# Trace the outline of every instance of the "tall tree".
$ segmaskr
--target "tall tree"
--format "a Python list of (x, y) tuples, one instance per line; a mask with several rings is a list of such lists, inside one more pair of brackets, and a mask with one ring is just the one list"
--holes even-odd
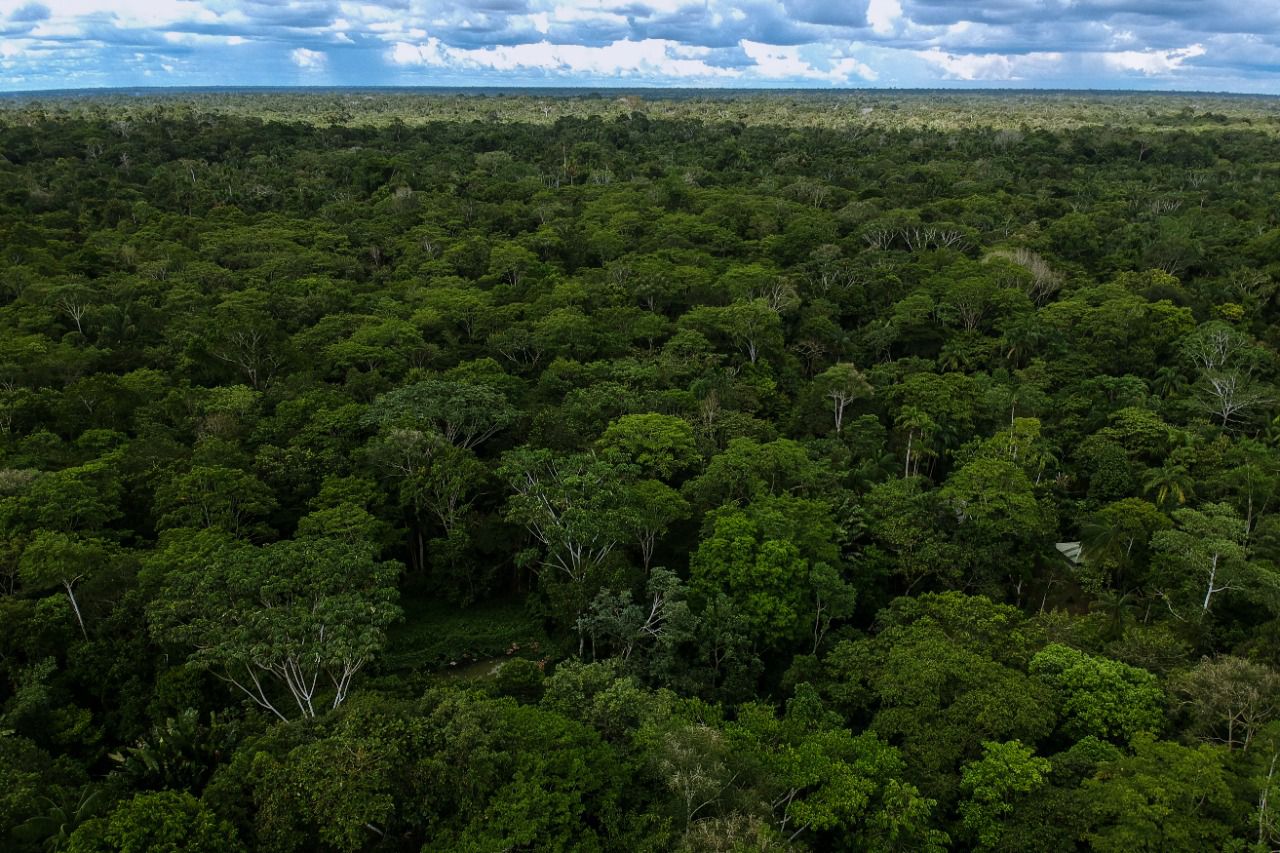
[(208, 668), (279, 719), (289, 719), (287, 700), (296, 706), (296, 716), (307, 718), (344, 703), (355, 677), (384, 646), (386, 628), (400, 616), (395, 583), (401, 565), (376, 560), (368, 545), (318, 538), (288, 540), (257, 548), (209, 531), (173, 538), (159, 559), (164, 562), (163, 587), (148, 612), (156, 639), (194, 648), (191, 661)]

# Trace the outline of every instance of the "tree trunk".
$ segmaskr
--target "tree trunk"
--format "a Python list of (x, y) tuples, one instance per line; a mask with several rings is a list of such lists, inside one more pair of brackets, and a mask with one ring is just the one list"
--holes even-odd
[(1212, 595), (1217, 591), (1214, 587), (1219, 556), (1220, 555), (1214, 554), (1211, 560), (1209, 578), (1205, 595), (1202, 605), (1202, 614), (1207, 612), (1209, 608)]
[(79, 606), (73, 591), (73, 586), (75, 579), (62, 581), (70, 602), (76, 619), (85, 640), (87, 640), (87, 632)]

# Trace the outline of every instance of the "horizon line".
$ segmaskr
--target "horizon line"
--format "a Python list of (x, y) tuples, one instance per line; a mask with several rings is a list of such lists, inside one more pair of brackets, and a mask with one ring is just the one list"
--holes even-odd
[(153, 94), (219, 92), (263, 93), (286, 92), (422, 92), (468, 92), (521, 94), (531, 92), (565, 94), (690, 92), (728, 94), (794, 94), (817, 95), (861, 94), (1028, 94), (1129, 95), (1166, 97), (1187, 96), (1224, 96), (1236, 98), (1280, 99), (1280, 93), (1246, 92), (1227, 90), (1173, 89), (1142, 89), (1102, 87), (1087, 88), (1038, 86), (960, 85), (925, 87), (870, 86), (864, 87), (790, 86), (706, 86), (653, 83), (628, 85), (605, 85), (541, 83), (516, 83), (500, 85), (486, 83), (459, 85), (349, 84), (321, 85), (286, 85), (270, 84), (111, 86), (97, 86), (33, 89), (0, 89), (0, 97), (99, 95), (117, 93), (142, 93)]

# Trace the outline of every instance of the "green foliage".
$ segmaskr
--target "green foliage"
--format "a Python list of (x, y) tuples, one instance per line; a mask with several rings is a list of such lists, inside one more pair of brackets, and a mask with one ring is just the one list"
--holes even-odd
[(1030, 662), (1029, 672), (1049, 685), (1057, 693), (1063, 733), (1074, 740), (1089, 736), (1131, 741), (1140, 733), (1159, 734), (1163, 726), (1164, 695), (1154, 674), (1110, 659), (1093, 657), (1070, 647), (1055, 643), (1040, 650)]
[(982, 759), (964, 765), (961, 778), (961, 786), (967, 794), (959, 810), (965, 829), (975, 837), (980, 848), (986, 849), (995, 847), (1002, 833), (1001, 819), (1015, 810), (1019, 796), (1032, 793), (1045, 784), (1051, 765), (1049, 761), (1034, 755), (1034, 750), (1015, 740), (1003, 743), (984, 742)]
[(934, 803), (900, 780), (902, 765), (896, 750), (871, 733), (854, 736), (834, 725), (809, 686), (802, 684), (779, 720), (771, 709), (755, 705), (743, 706), (738, 720), (726, 730), (730, 745), (749, 756), (780, 833), (792, 840), (808, 834), (846, 839), (844, 843), (859, 849), (890, 849), (891, 843), (921, 845), (915, 849), (941, 850), (946, 835), (927, 829), (923, 822)]
[(369, 407), (365, 421), (383, 428), (418, 429), (428, 428), (437, 432), (453, 445), (465, 449), (481, 444), (513, 421), (516, 413), (500, 390), (487, 384), (442, 379), (424, 381), (399, 388), (382, 396)]
[(809, 456), (801, 444), (784, 438), (764, 444), (744, 437), (731, 440), (725, 450), (712, 458), (704, 474), (690, 481), (686, 490), (693, 500), (709, 508), (733, 500), (747, 500), (757, 495), (775, 495), (787, 491), (807, 491), (817, 487), (822, 477), (821, 469)]
[(1123, 755), (1103, 764), (1092, 778), (1085, 781), (1083, 792), (1090, 815), (1090, 828), (1086, 837), (1093, 849), (1103, 851), (1188, 850), (1218, 847), (1228, 838), (1231, 821), (1232, 799), (1219, 755), (1207, 746), (1190, 747), (1171, 742), (1157, 741), (1145, 734), (1135, 738), (1132, 755)]
[(1050, 691), (1023, 671), (1037, 641), (1034, 630), (1014, 608), (995, 604), (984, 598), (947, 594), (898, 599), (881, 613), (881, 628), (874, 638), (838, 644), (825, 660), (827, 694), (851, 717), (871, 713), (871, 730), (900, 743), (913, 780), (930, 796), (941, 799), (953, 796), (958, 780), (953, 775), (962, 761), (976, 759), (984, 740), (1040, 741), (1053, 729), (1056, 716)]
[(123, 753), (111, 753), (110, 758), (120, 764), (123, 772), (140, 786), (159, 789), (169, 788), (199, 792), (220, 761), (225, 760), (236, 744), (238, 732), (236, 724), (224, 722), (211, 713), (207, 723), (202, 723), (196, 710), (189, 708), (157, 725), (135, 745), (126, 748)]
[(725, 591), (745, 618), (751, 635), (770, 645), (794, 640), (806, 622), (808, 601), (812, 598), (816, 575), (839, 564), (840, 556), (833, 543), (839, 534), (828, 509), (822, 502), (784, 496), (761, 497), (743, 507), (727, 505), (707, 515), (706, 534), (690, 560), (691, 590), (706, 599), (719, 589)]
[[(169, 552), (180, 559), (209, 558), (196, 572), (180, 564), (167, 572), (164, 589), (151, 606), (149, 617), (155, 634), (164, 641), (195, 648), (191, 660), (211, 668), (263, 708), (284, 720), (291, 703), (304, 718), (322, 711), (321, 695), (335, 708), (345, 700), (353, 678), (384, 645), (386, 628), (400, 616), (395, 580), (400, 569), (397, 563), (376, 561), (367, 546), (330, 539), (302, 539), (280, 542), (259, 548), (207, 533), (195, 534), (197, 542), (175, 540)], [(269, 680), (284, 688), (288, 704), (283, 704), (266, 687)]]
[(500, 95), (387, 91), (0, 98), (0, 848), (339, 850), (1192, 850), (1274, 846), (1280, 536), (1280, 320), (1274, 103), (1209, 95), (850, 92)]
[(107, 817), (84, 824), (72, 834), (65, 849), (74, 853), (93, 853), (111, 851), (123, 853), (177, 853), (184, 850), (193, 853), (230, 853), (243, 849), (236, 838), (234, 828), (216, 816), (203, 804), (188, 793), (172, 790), (137, 794), (130, 800), (118, 806)]
[(274, 500), (266, 486), (251, 474), (236, 469), (210, 466), (200, 466), (172, 480), (156, 493), (157, 525), (162, 528), (194, 528), (219, 529), (238, 536), (260, 536), (267, 530), (261, 521), (274, 507)]
[(1199, 509), (1181, 508), (1172, 513), (1176, 526), (1172, 529), (1158, 531), (1152, 536), (1151, 544), (1164, 580), (1173, 591), (1172, 596), (1199, 620), (1209, 616), (1215, 597), (1222, 592), (1256, 593), (1260, 584), (1268, 583), (1268, 572), (1249, 561), (1245, 545), (1246, 531), (1242, 520), (1231, 507), (1223, 504), (1207, 504)]
[(673, 416), (649, 413), (651, 414), (625, 415), (613, 421), (598, 441), (601, 452), (608, 458), (614, 458), (621, 463), (634, 465), (642, 471), (665, 480), (700, 461), (692, 427), (687, 421)]

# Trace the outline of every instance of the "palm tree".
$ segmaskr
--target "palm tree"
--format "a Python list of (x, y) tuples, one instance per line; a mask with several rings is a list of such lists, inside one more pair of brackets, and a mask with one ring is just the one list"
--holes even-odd
[(1133, 591), (1123, 592), (1108, 589), (1102, 592), (1096, 600), (1089, 605), (1091, 610), (1104, 612), (1107, 616), (1107, 635), (1109, 639), (1116, 640), (1123, 636), (1124, 628), (1131, 618), (1137, 606), (1137, 599)]
[(86, 786), (77, 791), (66, 791), (59, 800), (41, 796), (44, 811), (30, 818), (21, 825), (18, 831), (32, 840), (41, 840), (43, 846), (50, 851), (63, 850), (71, 836), (79, 827), (95, 815), (99, 792)]
[(1134, 543), (1134, 537), (1122, 526), (1096, 514), (1084, 523), (1081, 530), (1081, 539), (1084, 545), (1085, 557), (1093, 564), (1099, 566), (1122, 566), (1126, 564)]
[(1178, 368), (1171, 366), (1165, 366), (1158, 369), (1150, 384), (1153, 392), (1161, 398), (1167, 398), (1185, 392), (1189, 387), (1186, 377)]
[(1161, 467), (1151, 469), (1144, 477), (1144, 489), (1147, 494), (1155, 493), (1157, 507), (1165, 507), (1171, 499), (1179, 505), (1185, 504), (1193, 492), (1194, 480), (1184, 465), (1173, 463), (1167, 463)]

